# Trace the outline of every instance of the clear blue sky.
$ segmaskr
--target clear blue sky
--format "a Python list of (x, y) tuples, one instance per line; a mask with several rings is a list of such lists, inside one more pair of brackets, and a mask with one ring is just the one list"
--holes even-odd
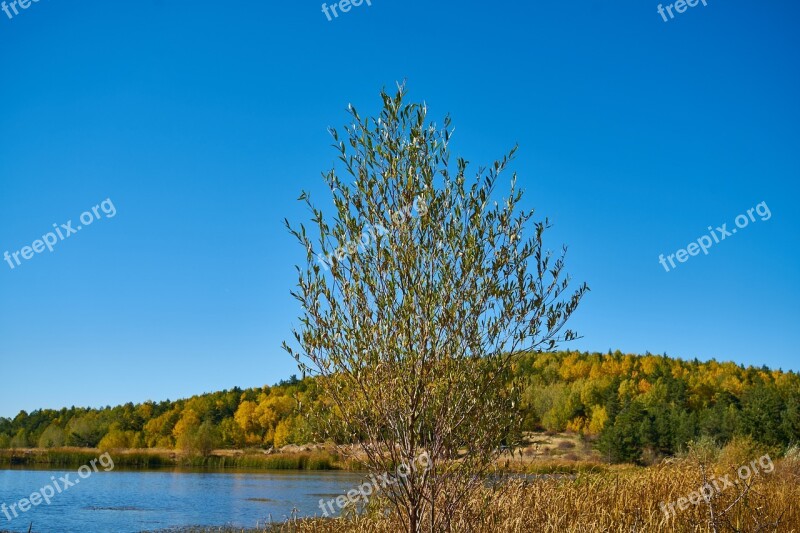
[[(798, 260), (800, 128), (800, 4), (793, 0), (749, 1), (709, 0), (664, 23), (653, 0), (562, 2), (438, 2), (374, 0), (328, 22), (318, 1), (263, 2), (42, 0), (10, 20), (0, 11), (0, 253), (18, 251), (58, 225), (110, 197), (117, 212), (13, 269), (0, 261), (0, 417), (41, 407), (90, 406), (177, 398), (225, 388), (273, 383), (296, 372), (295, 363), (279, 347), (297, 321), (298, 308), (289, 295), (303, 254), (281, 224), (284, 217), (301, 222), (307, 215), (296, 199), (303, 188), (320, 198), (324, 191), (320, 173), (335, 162), (326, 127), (344, 125), (349, 101), (365, 115), (378, 111), (378, 90), (406, 78), (412, 99), (426, 100), (434, 118), (451, 112), (457, 130), (451, 148), (476, 163), (489, 163), (518, 142), (521, 150), (514, 166), (527, 193), (527, 204), (556, 223), (547, 242), (554, 248), (569, 244), (568, 270), (593, 288), (572, 323), (585, 337), (572, 345), (580, 350), (646, 352), (800, 369)], [(773, 213), (668, 273), (657, 261), (724, 223), (764, 200)]]

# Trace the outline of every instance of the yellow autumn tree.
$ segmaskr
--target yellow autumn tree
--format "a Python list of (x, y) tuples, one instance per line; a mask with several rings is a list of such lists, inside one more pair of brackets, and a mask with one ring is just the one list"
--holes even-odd
[(200, 427), (201, 423), (200, 418), (193, 409), (185, 409), (179, 421), (176, 423), (172, 433), (175, 439), (175, 447), (181, 449), (189, 449), (193, 433)]

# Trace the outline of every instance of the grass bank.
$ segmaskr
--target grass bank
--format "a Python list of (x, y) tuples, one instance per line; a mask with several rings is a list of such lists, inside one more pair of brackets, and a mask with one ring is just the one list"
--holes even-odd
[[(129, 449), (109, 451), (117, 467), (136, 469), (156, 469), (172, 467), (200, 468), (216, 470), (241, 469), (268, 470), (340, 470), (357, 471), (362, 469), (356, 461), (344, 458), (332, 446), (321, 444), (310, 444), (305, 446), (289, 445), (272, 452), (261, 450), (216, 450), (207, 456), (193, 455), (169, 449)], [(574, 474), (606, 468), (600, 457), (592, 448), (591, 444), (572, 433), (527, 433), (524, 444), (511, 454), (504, 455), (498, 462), (498, 468), (507, 472), (534, 474)], [(69, 448), (0, 449), (0, 468), (17, 467), (23, 468), (28, 467), (77, 468), (98, 457), (103, 452), (97, 448)]]
[[(198, 468), (217, 470), (310, 470), (323, 471), (349, 468), (350, 464), (334, 453), (326, 451), (319, 451), (269, 454), (223, 451), (206, 456), (196, 456), (177, 453), (169, 450), (113, 450), (108, 452), (114, 461), (115, 468), (152, 469), (175, 467)], [(0, 467), (43, 468), (77, 468), (89, 462), (105, 452), (95, 449), (84, 449), (67, 448), (63, 449), (32, 449), (0, 450)]]

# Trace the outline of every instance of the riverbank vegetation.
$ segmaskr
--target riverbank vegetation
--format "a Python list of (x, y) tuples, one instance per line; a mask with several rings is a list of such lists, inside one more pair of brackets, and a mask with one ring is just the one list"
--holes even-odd
[[(528, 533), (584, 533), (590, 531), (617, 533), (644, 531), (651, 533), (728, 533), (787, 532), (800, 530), (800, 508), (796, 504), (800, 496), (800, 454), (796, 447), (784, 452), (784, 458), (771, 462), (773, 468), (764, 469), (758, 459), (770, 451), (749, 439), (737, 439), (722, 448), (716, 448), (706, 440), (691, 445), (688, 452), (654, 466), (640, 467), (629, 465), (611, 466), (599, 472), (585, 472), (572, 477), (546, 477), (527, 480), (516, 480), (481, 490), (470, 496), (470, 503), (454, 518), (453, 531)], [(384, 513), (386, 503), (375, 497), (366, 512), (358, 515), (350, 514), (334, 519), (294, 519), (262, 529), (220, 528), (187, 528), (179, 533), (394, 533), (401, 529), (393, 513)], [(708, 500), (695, 496), (707, 482), (726, 477), (732, 484), (716, 483), (720, 490), (708, 495)], [(754, 460), (758, 469), (744, 481), (739, 472), (743, 464), (751, 467)]]
[[(115, 468), (154, 469), (175, 467), (214, 470), (332, 470), (339, 469), (348, 470), (355, 469), (356, 465), (332, 451), (324, 450), (301, 451), (267, 454), (256, 451), (238, 451), (231, 453), (221, 449), (206, 455), (197, 455), (178, 453), (168, 450), (153, 449), (155, 450), (115, 450), (113, 457)], [(58, 449), (30, 449), (0, 450), (0, 467), (42, 468), (77, 468), (88, 463), (102, 453), (100, 449), (80, 448), (62, 448)]]
[[(470, 496), (469, 506), (456, 517), (454, 531), (526, 533), (583, 533), (590, 531), (621, 533), (644, 531), (655, 533), (740, 533), (800, 531), (800, 508), (795, 504), (800, 498), (800, 452), (795, 446), (783, 451), (781, 459), (771, 459), (774, 468), (764, 468), (763, 455), (775, 452), (749, 439), (736, 439), (723, 448), (714, 447), (706, 440), (690, 445), (687, 452), (649, 467), (626, 465), (605, 465), (600, 469), (578, 472), (570, 476), (550, 476), (512, 480), (480, 490)], [(399, 530), (394, 514), (384, 512), (386, 503), (375, 495), (364, 513), (356, 514), (349, 512), (338, 518), (297, 518), (256, 529), (224, 527), (189, 527), (177, 530), (172, 528), (168, 533), (394, 533)], [(707, 480), (718, 480), (727, 476), (732, 485), (717, 483), (721, 490), (712, 494), (708, 501), (691, 495), (700, 491)], [(758, 470), (743, 481), (738, 469), (745, 465), (751, 466), (754, 461)], [(682, 497), (690, 501), (679, 508)], [(669, 509), (669, 503), (675, 503), (674, 512)]]

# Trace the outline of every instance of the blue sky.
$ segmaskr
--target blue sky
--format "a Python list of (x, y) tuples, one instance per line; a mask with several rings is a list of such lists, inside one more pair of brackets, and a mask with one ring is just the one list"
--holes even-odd
[[(427, 101), (432, 118), (451, 113), (456, 129), (452, 150), (475, 163), (490, 163), (518, 142), (521, 149), (513, 167), (527, 192), (526, 205), (555, 222), (547, 242), (553, 248), (569, 244), (568, 270), (593, 288), (571, 324), (585, 336), (571, 346), (581, 350), (645, 352), (799, 369), (798, 182), (800, 171), (800, 64), (798, 60), (800, 4), (790, 0), (755, 2), (709, 0), (664, 23), (652, 1), (588, 2), (437, 2), (373, 0), (328, 22), (318, 1), (264, 2), (41, 0), (10, 20), (0, 11), (0, 135), (0, 253), (18, 251), (50, 230), (109, 198), (117, 211), (13, 269), (0, 261), (0, 417), (42, 407), (91, 406), (176, 398), (225, 388), (273, 383), (296, 372), (295, 362), (280, 349), (300, 311), (289, 295), (302, 254), (281, 223), (307, 218), (297, 198), (303, 188), (320, 198), (325, 194), (320, 174), (336, 161), (326, 128), (346, 124), (349, 101), (365, 115), (378, 111), (380, 89), (406, 78), (412, 99)], [(764, 201), (772, 214), (667, 273), (657, 261), (700, 237)]]

